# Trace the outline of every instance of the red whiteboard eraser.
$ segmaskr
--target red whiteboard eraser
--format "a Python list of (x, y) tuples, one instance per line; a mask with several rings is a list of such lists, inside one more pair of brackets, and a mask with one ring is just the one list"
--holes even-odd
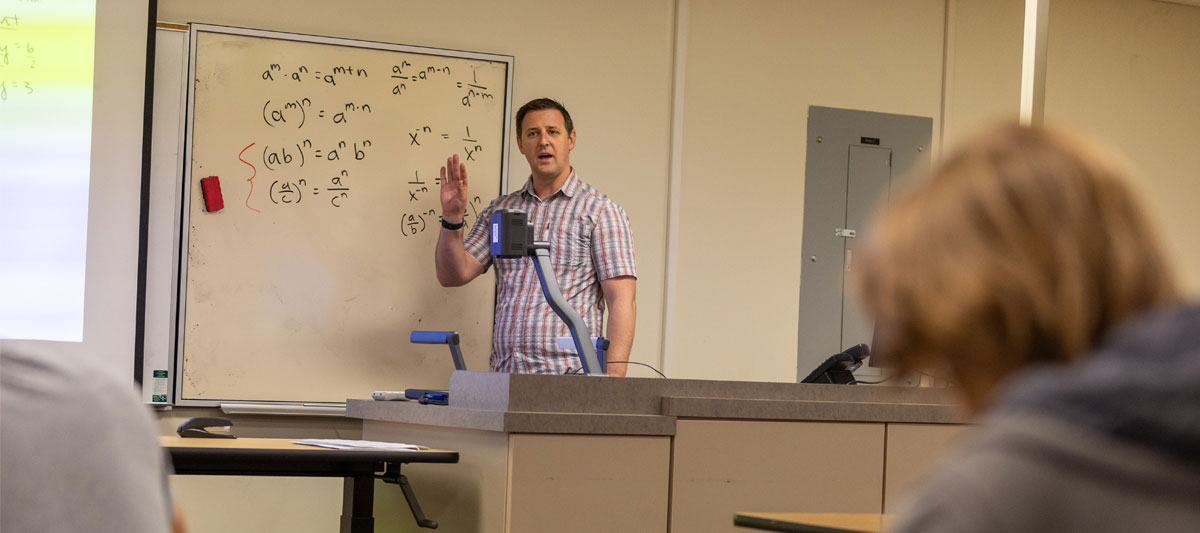
[(223, 200), (218, 176), (211, 176), (200, 179), (201, 188), (205, 204), (206, 211), (210, 212), (214, 212), (223, 208)]

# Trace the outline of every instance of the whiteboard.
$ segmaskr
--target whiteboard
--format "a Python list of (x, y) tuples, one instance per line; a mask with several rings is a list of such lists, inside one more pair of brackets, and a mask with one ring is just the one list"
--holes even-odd
[[(435, 277), (433, 255), (439, 228), (438, 168), (455, 152), (470, 166), (472, 182), (467, 219), (469, 224), (506, 185), (513, 57), (196, 24), (190, 31), (186, 162), (184, 166), (177, 350), (181, 368), (176, 377), (177, 405), (211, 405), (229, 401), (336, 402), (367, 397), (371, 390), (447, 386), (453, 367), (444, 347), (408, 344), (408, 332), (417, 329), (460, 331), (469, 368), (484, 369), (490, 350), (495, 287), (482, 282), (455, 289), (441, 288)], [(201, 191), (201, 178), (217, 176), (224, 208), (209, 213)]]

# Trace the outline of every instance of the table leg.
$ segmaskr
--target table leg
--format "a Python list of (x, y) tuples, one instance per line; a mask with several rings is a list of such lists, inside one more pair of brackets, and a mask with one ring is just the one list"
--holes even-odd
[(370, 474), (344, 478), (343, 507), (340, 530), (341, 533), (374, 533), (373, 500), (374, 477)]

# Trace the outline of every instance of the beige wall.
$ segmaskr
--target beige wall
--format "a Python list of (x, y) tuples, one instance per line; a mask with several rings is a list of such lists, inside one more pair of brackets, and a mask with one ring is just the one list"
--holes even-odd
[[(1073, 128), (1109, 144), (1131, 162), (1145, 199), (1162, 230), (1182, 284), (1189, 294), (1200, 294), (1200, 243), (1192, 229), (1200, 224), (1200, 211), (1193, 206), (1200, 193), (1200, 181), (1189, 158), (1200, 132), (1200, 8), (1151, 0), (1054, 0), (1050, 3), (1045, 112), (1046, 123)], [(1024, 0), (949, 0), (955, 13), (953, 31), (957, 45), (952, 51), (949, 74), (946, 144), (950, 147), (980, 125), (1017, 114)]]
[(952, 149), (955, 142), (981, 127), (999, 120), (1014, 120), (1019, 111), (1024, 13), (1024, 0), (949, 0), (948, 5), (951, 16), (947, 26), (951, 44), (947, 55), (945, 100), (947, 104), (943, 132), (946, 148)]
[(1046, 121), (1069, 125), (1105, 140), (1130, 158), (1140, 175), (1140, 182), (1152, 212), (1164, 228), (1167, 244), (1178, 264), (1180, 277), (1190, 294), (1200, 293), (1200, 242), (1195, 233), (1200, 224), (1200, 172), (1196, 171), (1195, 147), (1200, 138), (1200, 8), (1148, 0), (1056, 0), (1050, 4), (1046, 98)]
[[(796, 326), (801, 265), (799, 250), (802, 219), (806, 107), (813, 104), (934, 117), (934, 137), (950, 147), (981, 127), (999, 120), (1015, 120), (1018, 112), (1024, 6), (1023, 0), (952, 0), (868, 2), (694, 0), (687, 2), (682, 96), (678, 239), (667, 243), (679, 256), (667, 273), (675, 283), (666, 300), (666, 369), (672, 377), (789, 381), (796, 379)], [(1183, 156), (1200, 136), (1200, 9), (1148, 0), (1056, 0), (1051, 3), (1046, 115), (1048, 122), (1066, 124), (1111, 142), (1139, 168), (1150, 209), (1162, 220), (1168, 245), (1189, 293), (1200, 293), (1200, 240), (1191, 235), (1200, 218), (1192, 204), (1200, 195), (1200, 181)]]
[(807, 116), (807, 106), (815, 105), (934, 117), (935, 139), (939, 125), (944, 14), (943, 0), (874, 2), (696, 0), (689, 3), (682, 118), (683, 140), (679, 227), (678, 266), (671, 271), (677, 288), (673, 296), (667, 374), (673, 377), (787, 382), (796, 380), (798, 300), (802, 274), (800, 256)]

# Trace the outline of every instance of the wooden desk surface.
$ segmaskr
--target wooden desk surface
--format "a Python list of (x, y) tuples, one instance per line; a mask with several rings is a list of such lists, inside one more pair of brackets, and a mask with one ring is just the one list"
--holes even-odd
[(159, 436), (160, 445), (164, 447), (213, 448), (229, 449), (234, 448), (282, 450), (302, 450), (313, 449), (314, 447), (294, 444), (294, 439), (270, 438), (238, 438), (234, 439), (220, 438), (185, 438), (177, 436)]
[[(242, 449), (305, 451), (315, 451), (380, 452), (389, 450), (358, 449), (354, 450), (336, 450), (316, 446), (295, 444), (295, 439), (273, 438), (246, 438), (242, 437), (234, 439), (220, 438), (185, 438), (177, 436), (159, 436), (160, 446), (167, 447), (187, 448)], [(428, 452), (433, 454), (454, 453), (448, 450), (430, 449), (407, 451)]]
[(744, 527), (769, 531), (807, 533), (882, 533), (891, 519), (891, 515), (873, 514), (804, 513), (765, 513), (748, 512), (735, 514), (734, 525)]
[(160, 445), (169, 453), (176, 474), (277, 475), (340, 476), (360, 475), (374, 470), (382, 464), (393, 463), (458, 463), (459, 452), (444, 450), (381, 450), (365, 449), (341, 450), (294, 444), (294, 439), (264, 438), (184, 438), (176, 436), (159, 436)]

